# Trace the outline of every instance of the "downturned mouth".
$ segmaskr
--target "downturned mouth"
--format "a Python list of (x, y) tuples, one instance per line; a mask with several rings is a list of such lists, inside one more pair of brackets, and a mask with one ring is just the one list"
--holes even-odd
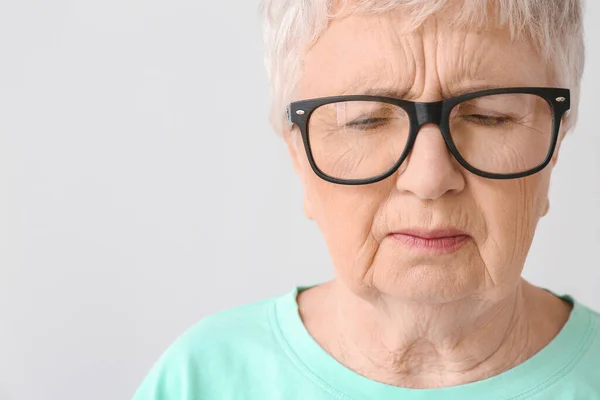
[(468, 240), (471, 236), (465, 232), (454, 228), (447, 228), (443, 229), (428, 230), (424, 229), (408, 229), (392, 233), (391, 236), (398, 242), (404, 246), (414, 250), (431, 251), (441, 253), (447, 253), (455, 251), (462, 247)]

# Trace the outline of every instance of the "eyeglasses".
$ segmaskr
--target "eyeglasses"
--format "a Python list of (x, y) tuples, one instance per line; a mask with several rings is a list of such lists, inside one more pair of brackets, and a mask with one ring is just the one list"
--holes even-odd
[(570, 89), (552, 88), (501, 88), (478, 91), (436, 102), (415, 102), (389, 97), (362, 95), (337, 96), (292, 102), (287, 109), (289, 122), (299, 127), (308, 159), (312, 169), (320, 178), (333, 183), (348, 185), (362, 185), (378, 182), (394, 174), (410, 153), (421, 127), (431, 123), (438, 125), (448, 150), (460, 165), (475, 175), (492, 179), (516, 179), (534, 174), (545, 168), (552, 158), (558, 139), (562, 117), (570, 108)]

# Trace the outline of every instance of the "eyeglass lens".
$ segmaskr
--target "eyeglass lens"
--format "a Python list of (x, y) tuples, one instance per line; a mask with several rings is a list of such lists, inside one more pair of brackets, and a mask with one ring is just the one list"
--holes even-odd
[[(511, 93), (482, 96), (459, 103), (450, 111), (449, 124), (451, 138), (462, 158), (473, 167), (488, 173), (503, 174), (513, 174), (528, 171), (541, 165), (546, 158), (551, 146), (553, 133), (553, 117), (551, 107), (545, 99), (533, 94)], [(409, 115), (403, 108), (390, 103), (374, 101), (344, 101), (321, 106), (314, 111), (309, 120), (308, 131), (311, 152), (318, 168), (329, 177), (340, 179), (369, 179), (388, 172), (398, 162), (409, 141), (410, 127)]]

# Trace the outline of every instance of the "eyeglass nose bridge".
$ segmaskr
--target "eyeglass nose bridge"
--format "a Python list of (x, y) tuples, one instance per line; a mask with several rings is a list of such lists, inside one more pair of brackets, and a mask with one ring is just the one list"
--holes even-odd
[(419, 131), (422, 126), (431, 123), (437, 125), (439, 128), (441, 123), (443, 110), (443, 102), (420, 102), (414, 103), (416, 117), (416, 121), (414, 123), (416, 129), (415, 134)]
[(440, 131), (442, 138), (449, 153), (462, 165), (468, 169), (470, 168), (462, 158), (449, 135), (448, 130), (449, 121), (444, 119), (444, 114), (448, 112), (446, 102), (442, 101), (436, 102), (413, 102), (413, 121), (410, 122), (411, 130), (404, 154), (401, 158), (402, 163), (405, 159), (412, 152), (418, 135), (423, 126), (429, 124), (435, 124)]
[(425, 125), (430, 124), (435, 124), (439, 129), (447, 148), (454, 157), (457, 157), (454, 147), (446, 132), (448, 123), (442, 120), (445, 110), (444, 101), (440, 101), (438, 102), (415, 102), (414, 105), (413, 121), (410, 122), (411, 126), (411, 130), (409, 139), (406, 150), (406, 155), (411, 152), (421, 128)]

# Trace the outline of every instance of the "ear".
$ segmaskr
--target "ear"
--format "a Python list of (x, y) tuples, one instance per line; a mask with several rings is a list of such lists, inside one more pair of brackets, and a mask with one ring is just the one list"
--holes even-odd
[(554, 153), (551, 162), (551, 167), (555, 166), (558, 160), (561, 146), (563, 141), (565, 137), (568, 132), (569, 128), (567, 125), (568, 124), (568, 120), (564, 117), (561, 121), (561, 128)]
[(546, 196), (543, 207), (540, 211), (540, 218), (543, 217), (544, 217), (548, 214), (550, 207), (550, 203), (549, 196)]
[[(564, 139), (569, 130), (568, 121), (567, 117), (563, 117), (561, 121), (561, 127), (555, 150), (550, 163), (550, 167), (554, 168), (557, 163), (559, 156), (561, 146)], [(540, 210), (540, 218), (545, 216), (548, 214), (550, 207), (549, 193), (548, 193)]]
[(299, 175), (301, 174), (300, 168), (300, 164), (298, 150), (297, 138), (295, 132), (293, 132), (293, 128), (288, 128), (286, 127), (283, 133), (283, 137), (286, 143), (288, 150), (295, 172)]
[(311, 203), (306, 194), (306, 192), (304, 192), (303, 205), (303, 211), (306, 217), (310, 220), (314, 220), (311, 204)]
[(310, 200), (307, 195), (306, 185), (304, 181), (304, 176), (301, 166), (300, 157), (304, 156), (298, 152), (301, 152), (301, 143), (298, 143), (298, 133), (290, 129), (286, 128), (283, 134), (294, 169), (302, 181), (303, 187), (303, 212), (308, 219), (313, 220), (313, 214)]

